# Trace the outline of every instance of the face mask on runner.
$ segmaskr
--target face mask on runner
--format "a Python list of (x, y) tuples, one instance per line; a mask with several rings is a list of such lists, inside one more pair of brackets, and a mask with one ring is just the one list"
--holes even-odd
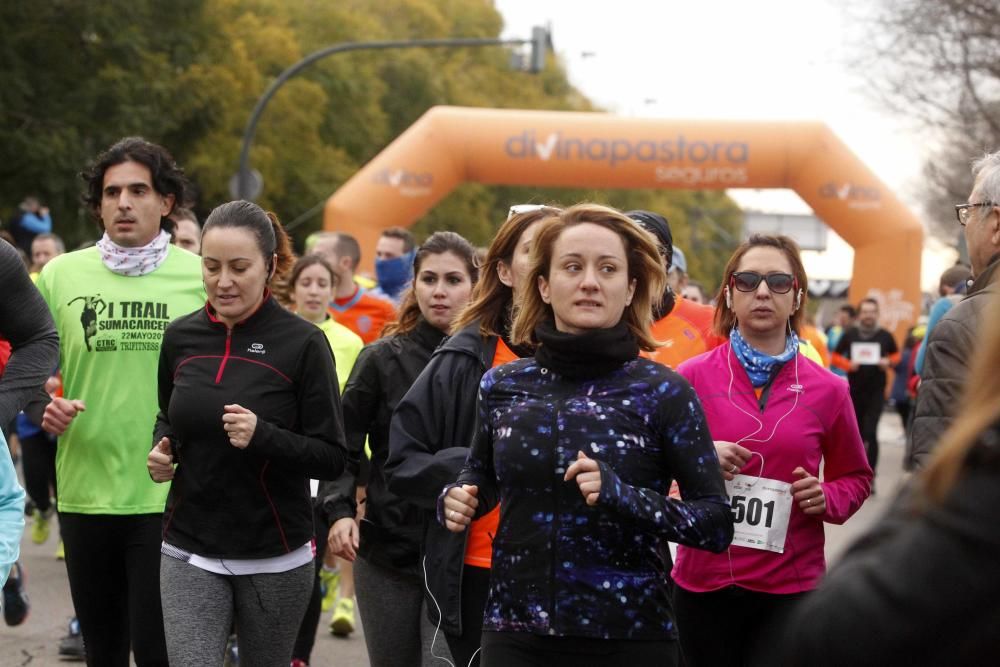
[(412, 269), (415, 251), (411, 251), (399, 257), (388, 259), (376, 259), (375, 268), (378, 285), (386, 294), (395, 299), (412, 280)]

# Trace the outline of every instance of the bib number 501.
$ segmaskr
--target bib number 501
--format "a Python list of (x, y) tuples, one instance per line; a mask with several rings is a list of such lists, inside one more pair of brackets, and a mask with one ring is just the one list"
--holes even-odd
[(764, 518), (764, 527), (771, 529), (774, 515), (775, 504), (773, 500), (765, 503), (758, 497), (749, 498), (739, 495), (734, 495), (731, 500), (731, 504), (734, 517), (734, 523), (745, 523), (752, 526), (757, 526), (761, 524), (761, 519)]

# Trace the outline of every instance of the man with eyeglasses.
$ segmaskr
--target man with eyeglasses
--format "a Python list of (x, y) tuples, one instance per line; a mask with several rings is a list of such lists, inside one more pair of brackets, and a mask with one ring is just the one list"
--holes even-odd
[(964, 233), (974, 280), (965, 298), (947, 312), (938, 322), (925, 342), (926, 352), (914, 411), (913, 426), (907, 448), (909, 455), (907, 463), (915, 468), (923, 468), (942, 435), (950, 425), (961, 396), (973, 351), (978, 347), (980, 323), (990, 303), (996, 300), (998, 289), (996, 283), (1000, 265), (1000, 150), (984, 156), (973, 163), (974, 186), (967, 202), (956, 206), (956, 215)]
[(867, 453), (870, 468), (875, 474), (879, 453), (879, 445), (877, 437), (877, 429), (884, 405), (887, 380), (887, 369), (899, 360), (899, 349), (891, 333), (878, 325), (879, 315), (879, 302), (872, 298), (865, 298), (859, 303), (857, 325), (846, 332), (839, 341), (832, 358), (832, 363), (847, 372), (847, 377), (860, 433)]

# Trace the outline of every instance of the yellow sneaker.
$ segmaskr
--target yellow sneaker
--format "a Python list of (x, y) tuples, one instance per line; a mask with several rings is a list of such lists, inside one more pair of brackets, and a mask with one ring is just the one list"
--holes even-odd
[(330, 631), (334, 636), (345, 637), (354, 631), (355, 622), (354, 603), (353, 599), (347, 598), (342, 598), (337, 601), (336, 608), (332, 617), (330, 625)]
[(62, 540), (60, 540), (57, 549), (55, 553), (55, 558), (58, 560), (65, 560), (65, 553), (64, 544)]
[(36, 507), (34, 511), (34, 518), (31, 530), (31, 539), (36, 544), (44, 544), (49, 538), (51, 526), (51, 517), (53, 513), (52, 508), (43, 513)]
[(330, 570), (321, 566), (320, 573), (320, 582), (322, 598), (321, 608), (322, 612), (326, 612), (332, 609), (337, 598), (339, 589), (340, 570)]

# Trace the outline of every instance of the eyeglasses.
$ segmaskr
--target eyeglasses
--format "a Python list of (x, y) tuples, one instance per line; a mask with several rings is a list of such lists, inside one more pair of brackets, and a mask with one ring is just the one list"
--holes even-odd
[(547, 205), (541, 204), (517, 204), (510, 207), (506, 221), (510, 221), (514, 216), (539, 211), (545, 211), (557, 214), (561, 212), (561, 209)]
[(972, 213), (972, 209), (982, 207), (993, 207), (999, 205), (990, 201), (982, 201), (984, 202), (970, 203), (955, 205), (956, 216), (960, 225), (962, 226), (966, 226)]
[(792, 290), (796, 281), (794, 276), (786, 273), (774, 272), (763, 275), (757, 272), (749, 271), (737, 272), (732, 274), (731, 282), (738, 291), (745, 292), (752, 292), (757, 289), (762, 280), (766, 282), (770, 291), (777, 294), (786, 294)]

